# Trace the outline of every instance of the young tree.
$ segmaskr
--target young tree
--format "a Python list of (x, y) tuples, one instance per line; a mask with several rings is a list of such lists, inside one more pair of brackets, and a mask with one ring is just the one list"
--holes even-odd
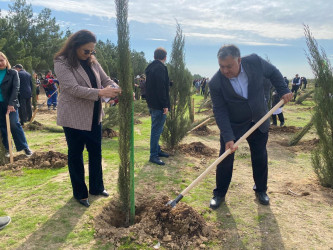
[(125, 225), (129, 225), (130, 221), (133, 221), (130, 207), (132, 205), (134, 208), (134, 204), (130, 203), (131, 174), (130, 167), (130, 145), (132, 130), (132, 114), (133, 94), (131, 70), (130, 52), (129, 45), (129, 29), (127, 21), (128, 13), (128, 0), (115, 0), (117, 20), (118, 42), (117, 50), (118, 52), (118, 76), (120, 85), (122, 89), (122, 93), (119, 98), (119, 153), (121, 162), (119, 167), (118, 180), (118, 187), (123, 210), (126, 216), (125, 221)]
[(173, 42), (171, 57), (171, 60), (168, 66), (169, 72), (169, 78), (173, 83), (170, 89), (170, 111), (167, 117), (164, 129), (162, 135), (163, 139), (169, 147), (174, 148), (180, 141), (184, 137), (190, 126), (189, 111), (188, 107), (189, 103), (189, 97), (191, 94), (192, 76), (190, 72), (185, 68), (184, 53), (185, 38), (183, 35), (182, 30), (179, 24), (177, 23), (176, 35)]
[(314, 109), (313, 122), (319, 137), (319, 144), (312, 156), (312, 162), (314, 170), (318, 177), (320, 182), (324, 186), (333, 187), (333, 108), (333, 79), (332, 68), (324, 50), (324, 49), (319, 50), (318, 45), (310, 30), (309, 26), (304, 25), (304, 30), (307, 46), (309, 51), (307, 54), (307, 58), (310, 65), (315, 76), (316, 85), (314, 97), (315, 105)]

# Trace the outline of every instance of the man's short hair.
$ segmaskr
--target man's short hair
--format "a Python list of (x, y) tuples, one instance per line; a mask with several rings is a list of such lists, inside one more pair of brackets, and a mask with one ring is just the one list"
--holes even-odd
[(219, 50), (217, 55), (218, 59), (224, 59), (228, 57), (228, 56), (232, 56), (234, 58), (239, 58), (240, 56), (240, 51), (238, 47), (232, 44), (228, 45), (223, 45)]
[(157, 60), (164, 60), (167, 54), (166, 50), (164, 48), (161, 47), (157, 48), (154, 52), (154, 59)]
[(21, 64), (17, 64), (13, 67), (16, 68), (23, 69), (23, 66)]

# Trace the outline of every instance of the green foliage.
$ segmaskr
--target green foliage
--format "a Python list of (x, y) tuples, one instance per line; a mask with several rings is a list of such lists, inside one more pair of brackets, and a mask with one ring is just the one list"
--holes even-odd
[(307, 54), (307, 58), (310, 65), (315, 76), (317, 86), (315, 89), (314, 99), (315, 103), (313, 121), (319, 137), (320, 141), (317, 149), (313, 152), (312, 159), (314, 170), (318, 177), (322, 185), (326, 186), (333, 187), (333, 108), (333, 79), (332, 68), (324, 50), (319, 51), (317, 42), (313, 37), (308, 25), (304, 27), (307, 46), (309, 51)]
[(190, 72), (185, 68), (184, 55), (184, 51), (185, 39), (182, 33), (181, 26), (177, 22), (177, 28), (176, 35), (173, 42), (171, 57), (171, 61), (168, 66), (169, 70), (169, 78), (174, 82), (170, 89), (170, 111), (168, 116), (166, 122), (162, 135), (163, 140), (164, 140), (169, 148), (174, 148), (186, 134), (190, 126), (189, 111), (190, 94), (191, 90), (192, 82), (192, 76)]
[(104, 109), (105, 116), (103, 120), (103, 129), (109, 128), (110, 129), (115, 127), (119, 125), (119, 112), (118, 105), (110, 107)]
[(124, 212), (126, 216), (125, 225), (129, 225), (130, 213), (130, 151), (131, 129), (133, 94), (132, 79), (129, 43), (129, 29), (127, 21), (128, 13), (128, 0), (115, 0), (117, 16), (118, 45), (117, 49), (118, 53), (118, 76), (120, 85), (122, 89), (122, 93), (119, 97), (119, 155), (121, 162), (119, 167), (118, 180), (118, 184), (119, 194)]
[(311, 128), (313, 125), (313, 118), (305, 125), (307, 126), (304, 126), (302, 130), (295, 134), (291, 139), (288, 144), (289, 146), (293, 146), (297, 144)]
[(314, 90), (312, 90), (310, 91), (305, 93), (298, 97), (296, 101), (295, 100), (295, 104), (302, 104), (303, 101), (309, 97), (314, 93)]

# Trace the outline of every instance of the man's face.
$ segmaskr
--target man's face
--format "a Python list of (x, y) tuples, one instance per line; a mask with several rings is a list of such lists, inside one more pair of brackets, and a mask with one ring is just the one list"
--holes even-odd
[(241, 58), (234, 58), (231, 56), (229, 56), (224, 59), (219, 58), (218, 60), (220, 68), (221, 73), (226, 77), (230, 79), (231, 78), (237, 77), (240, 72), (240, 68)]

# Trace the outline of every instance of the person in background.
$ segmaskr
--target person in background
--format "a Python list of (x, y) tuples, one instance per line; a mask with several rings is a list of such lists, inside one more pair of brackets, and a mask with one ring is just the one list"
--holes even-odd
[(32, 115), (31, 96), (32, 98), (32, 78), (30, 74), (24, 70), (22, 64), (18, 64), (13, 67), (18, 71), (18, 73), (20, 80), (20, 85), (18, 97), (20, 106), (18, 110), (19, 114), (20, 122), (22, 126), (31, 119)]
[(120, 94), (121, 90), (118, 85), (108, 77), (95, 57), (96, 36), (91, 32), (87, 30), (80, 30), (70, 36), (62, 48), (56, 54), (54, 58), (54, 69), (59, 81), (60, 93), (57, 114), (57, 124), (63, 127), (68, 147), (68, 165), (73, 191), (73, 196), (81, 204), (86, 207), (90, 206), (88, 198), (88, 189), (85, 183), (85, 178), (83, 156), (84, 147), (87, 148), (89, 161), (89, 194), (94, 195), (110, 196), (104, 187), (102, 169), (102, 150), (101, 146), (102, 130), (101, 121), (104, 114), (102, 107), (101, 97), (114, 98)]
[(147, 67), (145, 71), (146, 77), (146, 99), (149, 109), (151, 116), (151, 125), (150, 148), (150, 156), (149, 161), (155, 164), (162, 165), (166, 164), (158, 157), (170, 157), (167, 153), (162, 151), (159, 144), (160, 135), (162, 134), (167, 115), (170, 109), (170, 105), (169, 88), (170, 84), (167, 67), (165, 65), (167, 53), (164, 48), (158, 47), (154, 52), (154, 61), (150, 63)]
[(143, 73), (140, 77), (139, 83), (139, 87), (141, 90), (141, 97), (144, 101), (146, 98), (146, 78), (144, 74)]
[(2, 141), (4, 146), (6, 150), (6, 156), (9, 157), (9, 150), (7, 133), (6, 118), (6, 114), (9, 114), (10, 123), (10, 127), (13, 138), (17, 151), (23, 150), (27, 156), (31, 156), (32, 154), (31, 150), (29, 149), (25, 135), (21, 125), (19, 122), (18, 111), (19, 103), (18, 98), (19, 84), (19, 78), (18, 73), (15, 69), (11, 69), (11, 66), (5, 54), (0, 51), (0, 128), (2, 136)]
[(50, 70), (45, 74), (45, 78), (43, 81), (43, 87), (45, 91), (47, 98), (48, 98), (47, 101), (48, 110), (52, 109), (51, 108), (51, 106), (53, 106), (53, 110), (56, 110), (57, 108), (57, 99), (58, 93), (57, 83), (59, 86), (59, 81), (56, 79), (54, 77), (51, 70)]
[(1, 230), (5, 227), (11, 222), (11, 218), (8, 216), (1, 216), (0, 219), (0, 230)]
[(284, 76), (284, 80), (288, 88), (289, 88), (289, 81), (286, 76)]
[(301, 82), (302, 90), (306, 89), (307, 83), (307, 79), (305, 77), (301, 77)]
[(291, 92), (294, 93), (294, 96), (293, 100), (294, 102), (297, 96), (297, 92), (300, 87), (301, 83), (301, 80), (298, 74), (296, 74), (292, 81), (292, 87)]
[[(237, 148), (233, 144), (268, 112), (267, 102), (265, 100), (265, 93), (263, 80), (267, 78), (276, 89), (279, 95), (286, 103), (290, 101), (292, 97), (290, 91), (286, 86), (283, 77), (277, 68), (257, 55), (253, 54), (241, 58), (239, 48), (234, 45), (225, 45), (220, 48), (217, 55), (220, 68), (210, 81), (209, 85), (215, 119), (220, 131), (220, 155), (230, 148), (231, 152), (223, 161), (218, 164), (216, 171), (216, 187), (213, 191), (213, 197), (210, 202), (210, 208), (217, 209), (224, 200), (230, 184), (233, 170), (234, 154)], [(267, 152), (266, 146), (268, 139), (269, 120), (267, 120), (246, 139), (250, 148), (253, 174), (254, 184), (253, 190), (260, 204), (269, 205), (269, 198), (267, 194), (267, 179), (268, 175)]]
[(39, 99), (40, 91), (40, 86), (41, 82), (36, 73), (34, 73), (34, 77), (36, 82), (36, 101), (40, 100)]
[[(283, 113), (283, 105), (275, 111), (272, 115), (272, 124), (273, 126), (277, 126), (277, 116), (278, 116), (280, 123), (280, 127), (284, 126), (285, 121)], [(272, 107), (274, 107), (280, 100), (280, 98), (275, 89), (272, 94)]]

